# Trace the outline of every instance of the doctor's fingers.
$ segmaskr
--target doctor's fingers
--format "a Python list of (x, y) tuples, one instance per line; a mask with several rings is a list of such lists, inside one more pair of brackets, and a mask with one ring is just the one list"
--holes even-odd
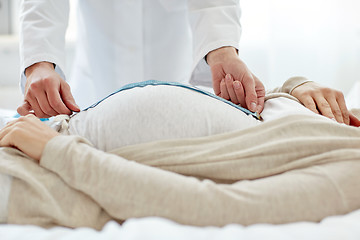
[[(60, 89), (61, 97), (63, 101), (67, 108), (73, 111), (78, 112), (80, 111), (80, 109), (76, 103), (73, 96), (72, 95), (70, 87), (64, 80), (60, 85)], [(71, 114), (71, 111), (70, 112)]]
[(45, 114), (47, 113), (44, 113), (40, 106), (38, 101), (37, 98), (32, 98), (34, 99), (29, 99), (28, 101), (31, 106), (32, 109), (35, 116), (37, 116), (39, 118), (48, 118), (52, 116)]
[(50, 116), (54, 116), (58, 115), (58, 113), (50, 104), (48, 98), (49, 97), (48, 94), (44, 93), (45, 94), (40, 94), (36, 96), (36, 99), (41, 110), (44, 114)]
[(265, 102), (265, 97), (266, 93), (265, 88), (261, 81), (253, 74), (252, 75), (255, 81), (255, 89), (257, 96), (257, 106), (256, 111), (257, 113), (261, 113), (263, 111)]
[(37, 106), (35, 106), (35, 109), (37, 109), (37, 114), (39, 115), (36, 115), (36, 113), (34, 109), (34, 105), (31, 105), (26, 99), (23, 104), (19, 107), (17, 108), (17, 112), (22, 116), (24, 116), (30, 114), (34, 114), (38, 117), (40, 118), (44, 117), (48, 117), (43, 113), (41, 112), (40, 108), (36, 102)]
[(217, 79), (215, 79), (214, 76), (212, 82), (213, 82), (212, 86), (213, 85), (214, 94), (220, 97), (221, 97), (221, 83), (223, 78)]
[(211, 67), (212, 80), (212, 84), (214, 92), (214, 94), (220, 97), (221, 97), (221, 83), (224, 78), (225, 74), (221, 64), (217, 64)]
[(24, 116), (28, 114), (33, 113), (32, 110), (31, 106), (25, 99), (23, 103), (23, 104), (17, 108), (17, 112), (22, 116)]
[[(39, 118), (47, 118), (51, 116), (47, 114), (41, 109), (39, 102), (39, 96), (35, 96), (33, 92), (28, 92), (25, 97), (25, 102), (27, 102), (30, 106), (29, 111), (24, 113), (23, 116), (29, 114), (33, 113)], [(46, 96), (44, 92), (40, 93), (43, 95), (40, 99), (46, 99)]]
[(257, 96), (255, 88), (255, 81), (250, 71), (247, 71), (243, 76), (243, 77), (241, 80), (245, 93), (245, 100), (247, 108), (251, 111), (254, 112), (257, 110)]
[(236, 81), (233, 82), (233, 87), (237, 97), (238, 101), (240, 105), (240, 106), (245, 107), (246, 107), (245, 96), (244, 88), (243, 87), (241, 83), (241, 82), (236, 80)]
[(265, 102), (265, 94), (258, 94), (257, 98), (258, 102), (258, 104), (256, 110), (257, 113), (261, 113), (263, 111)]
[(225, 81), (225, 79), (222, 79), (220, 83), (220, 94), (217, 96), (219, 96), (225, 99), (225, 100), (229, 100), (230, 98), (229, 93), (228, 93)]
[(47, 98), (50, 105), (58, 114), (64, 114), (69, 115), (71, 114), (71, 110), (66, 106), (65, 102), (61, 96), (59, 90), (55, 88), (49, 88), (47, 91)]
[(235, 104), (239, 104), (238, 98), (234, 88), (234, 80), (231, 74), (226, 74), (225, 79), (225, 83), (230, 100), (232, 102)]
[(36, 82), (36, 85), (35, 83), (30, 85), (30, 86), (27, 90), (24, 100), (30, 105), (30, 107), (26, 106), (26, 103), (22, 111), (18, 111), (21, 115), (25, 115), (29, 113), (33, 110), (36, 116), (40, 118), (46, 118), (52, 116), (57, 115), (57, 112), (49, 105), (47, 97), (46, 89), (43, 84)]

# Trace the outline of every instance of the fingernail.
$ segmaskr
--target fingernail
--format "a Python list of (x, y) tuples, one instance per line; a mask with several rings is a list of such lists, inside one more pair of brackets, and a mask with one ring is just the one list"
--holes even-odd
[(231, 75), (230, 74), (226, 74), (225, 79), (230, 80), (231, 80)]
[(258, 113), (262, 112), (261, 111), (261, 106), (259, 106), (261, 105), (257, 106), (256, 111)]
[(233, 85), (234, 83), (234, 88), (237, 89), (241, 88), (240, 87), (240, 83), (238, 81), (234, 81)]
[(250, 108), (251, 111), (255, 111), (257, 106), (258, 105), (254, 102), (252, 102), (250, 106), (251, 110)]

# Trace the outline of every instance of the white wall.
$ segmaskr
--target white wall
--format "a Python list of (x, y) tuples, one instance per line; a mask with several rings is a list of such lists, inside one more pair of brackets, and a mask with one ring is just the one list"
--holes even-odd
[(352, 85), (360, 79), (360, 0), (303, 0), (299, 1), (289, 0), (241, 0), (243, 31), (240, 54), (253, 72), (270, 88), (280, 85), (287, 78), (296, 75), (302, 75), (332, 87), (338, 88), (347, 93)]

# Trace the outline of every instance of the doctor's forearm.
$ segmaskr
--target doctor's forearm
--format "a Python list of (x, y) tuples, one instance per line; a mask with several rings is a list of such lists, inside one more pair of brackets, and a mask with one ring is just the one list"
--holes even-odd
[(21, 5), (20, 20), (20, 45), (21, 69), (24, 70), (35, 63), (45, 61), (52, 62), (62, 67), (64, 66), (65, 56), (64, 52), (65, 42), (65, 34), (68, 22), (69, 12), (69, 1), (63, 0), (46, 0), (30, 1), (24, 0)]
[(205, 0), (188, 0), (189, 16), (189, 20), (193, 35), (194, 57), (194, 64), (198, 64), (209, 52), (227, 46), (231, 46), (239, 50), (239, 45), (241, 33), (240, 15), (241, 15), (239, 0), (215, 0), (211, 1)]

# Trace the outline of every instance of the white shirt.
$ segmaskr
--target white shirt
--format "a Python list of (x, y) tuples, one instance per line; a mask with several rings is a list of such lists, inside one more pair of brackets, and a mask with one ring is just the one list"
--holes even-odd
[[(189, 82), (195, 85), (212, 86), (210, 70), (203, 59), (208, 52), (223, 46), (232, 46), (238, 49), (241, 33), (239, 0), (89, 0), (79, 0), (78, 7), (78, 39), (75, 59), (72, 74), (69, 81), (76, 101), (81, 108), (88, 106), (128, 83), (137, 82), (151, 79), (164, 81)], [(65, 35), (69, 12), (69, 1), (63, 0), (23, 0), (20, 17), (21, 21), (20, 44), (21, 72), (36, 62), (45, 61), (56, 63), (56, 69), (62, 76), (65, 63)], [(21, 86), (24, 91), (26, 79), (22, 73)]]

